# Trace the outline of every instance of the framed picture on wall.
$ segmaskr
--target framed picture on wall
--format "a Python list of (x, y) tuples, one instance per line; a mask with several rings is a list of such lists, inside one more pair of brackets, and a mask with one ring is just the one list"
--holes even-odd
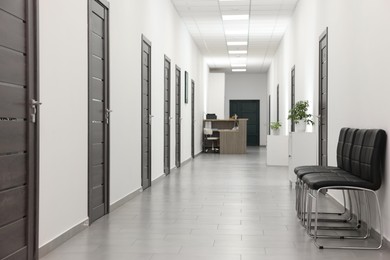
[(185, 79), (184, 88), (185, 88), (184, 91), (185, 92), (184, 99), (186, 105), (188, 102), (188, 73), (189, 72), (185, 71), (185, 76), (184, 81)]

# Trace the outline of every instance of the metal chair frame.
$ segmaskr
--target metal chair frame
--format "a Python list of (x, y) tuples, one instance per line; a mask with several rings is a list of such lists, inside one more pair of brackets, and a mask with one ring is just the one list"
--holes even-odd
[[(364, 188), (349, 186), (330, 186), (328, 187), (323, 187), (317, 190), (310, 190), (307, 194), (308, 204), (307, 202), (308, 222), (308, 227), (311, 227), (312, 223), (312, 208), (313, 200), (315, 201), (314, 224), (313, 233), (311, 232), (311, 228), (308, 228), (308, 233), (313, 239), (316, 246), (320, 249), (346, 249), (369, 250), (373, 250), (380, 249), (383, 244), (383, 226), (381, 213), (379, 201), (377, 194), (372, 190)], [(318, 208), (319, 193), (323, 190), (328, 190), (330, 189), (344, 190), (353, 191), (362, 191), (364, 195), (365, 204), (367, 220), (366, 234), (363, 236), (338, 236), (318, 235), (318, 223), (319, 222), (318, 215), (319, 215)], [(376, 207), (378, 212), (379, 228), (380, 240), (377, 246), (369, 246), (365, 247), (361, 246), (326, 246), (322, 245), (318, 242), (318, 238), (337, 239), (356, 239), (360, 240), (369, 238), (371, 234), (371, 213), (370, 206), (368, 200), (367, 193), (370, 193), (374, 195), (376, 203)]]

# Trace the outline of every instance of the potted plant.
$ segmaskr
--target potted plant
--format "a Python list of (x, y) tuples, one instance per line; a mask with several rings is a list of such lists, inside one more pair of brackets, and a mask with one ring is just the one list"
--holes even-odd
[(307, 113), (309, 105), (309, 103), (306, 99), (306, 101), (300, 101), (296, 102), (292, 109), (289, 112), (288, 119), (292, 120), (296, 125), (296, 131), (299, 132), (305, 132), (306, 130), (306, 126), (309, 124), (314, 125), (314, 121), (312, 119), (312, 115)]
[(274, 122), (271, 122), (270, 127), (272, 131), (273, 135), (279, 135), (281, 126), (282, 126), (280, 122), (278, 121)]

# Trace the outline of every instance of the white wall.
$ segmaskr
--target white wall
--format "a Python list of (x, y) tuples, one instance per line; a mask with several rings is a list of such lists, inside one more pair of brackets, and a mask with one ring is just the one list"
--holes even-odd
[(225, 115), (225, 73), (209, 73), (208, 78), (207, 101), (207, 113), (214, 113), (216, 114), (218, 119), (224, 119)]
[(87, 148), (88, 126), (87, 99), (88, 74), (87, 67), (87, 1), (71, 0), (67, 1), (53, 0), (41, 0), (39, 6), (39, 23), (40, 99), (42, 103), (40, 117), (40, 155), (39, 212), (39, 245), (42, 246), (69, 229), (87, 219)]
[[(191, 78), (196, 82), (196, 128), (195, 153), (201, 152), (202, 123), (205, 107), (204, 100), (208, 69), (204, 60), (172, 5), (171, 0), (130, 0), (110, 0), (110, 55), (111, 89), (110, 97), (112, 113), (111, 124), (111, 135), (110, 204), (114, 203), (141, 187), (141, 34), (145, 35), (152, 43), (152, 112), (154, 116), (152, 124), (152, 180), (163, 175), (163, 125), (164, 53), (172, 60), (171, 112), (174, 117), (175, 77), (175, 64), (182, 68), (182, 162), (191, 157)], [(71, 0), (67, 1), (51, 0), (41, 0), (39, 13), (40, 53), (40, 98), (43, 103), (41, 111), (40, 160), (40, 218), (39, 243), (40, 247), (87, 219), (87, 165), (88, 117), (87, 94), (88, 86), (87, 1)], [(184, 105), (184, 70), (189, 72), (189, 103)], [(173, 120), (171, 126), (171, 166), (174, 167), (175, 137)]]
[[(277, 54), (269, 71), (269, 93), (274, 93), (278, 81), (282, 85), (281, 92), (285, 99), (283, 112), (287, 113), (289, 102), (290, 69), (294, 64), (296, 68), (296, 100), (308, 99), (315, 114), (318, 114), (318, 45), (319, 37), (327, 26), (329, 30), (329, 165), (335, 165), (337, 140), (340, 128), (344, 127), (369, 128), (381, 128), (390, 133), (390, 120), (388, 113), (390, 106), (388, 100), (390, 90), (387, 86), (388, 80), (390, 53), (387, 48), (390, 44), (390, 35), (386, 33), (390, 20), (388, 13), (390, 9), (390, 2), (386, 0), (371, 1), (367, 0), (345, 1), (331, 0), (327, 1), (313, 0), (301, 0), (298, 4), (291, 25), (280, 46)], [(390, 178), (385, 177), (382, 188), (378, 191), (383, 215), (384, 233), (386, 238), (390, 240)], [(389, 145), (388, 141), (386, 159), (385, 176), (389, 176)], [(314, 127), (313, 131), (317, 132), (317, 127)]]
[(229, 100), (260, 100), (260, 145), (266, 145), (266, 136), (268, 131), (267, 124), (267, 74), (241, 73), (226, 73), (225, 80), (225, 118), (229, 118), (230, 104)]
[[(164, 175), (163, 166), (163, 135), (164, 53), (171, 59), (172, 68), (171, 81), (171, 114), (174, 119), (175, 107), (175, 65), (177, 64), (182, 70), (182, 141), (181, 158), (183, 162), (191, 157), (191, 103), (190, 80), (194, 78), (196, 85), (196, 153), (201, 152), (201, 131), (204, 108), (203, 102), (204, 74), (204, 63), (203, 58), (173, 6), (170, 0), (146, 0), (140, 1), (110, 0), (111, 72), (111, 107), (113, 111), (111, 124), (111, 204), (139, 188), (141, 183), (141, 126), (141, 34), (145, 35), (152, 43), (152, 80), (151, 84), (152, 106), (152, 162), (152, 180)], [(171, 123), (171, 166), (175, 166), (175, 119)], [(184, 70), (189, 72), (189, 104), (184, 104)]]

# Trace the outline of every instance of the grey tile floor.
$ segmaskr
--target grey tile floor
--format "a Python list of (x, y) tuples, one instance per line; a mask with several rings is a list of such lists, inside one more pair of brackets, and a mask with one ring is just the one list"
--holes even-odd
[(390, 259), (390, 249), (376, 251), (330, 250), (318, 250), (307, 236), (295, 216), (294, 192), (287, 179), (287, 167), (266, 167), (266, 150), (262, 148), (250, 148), (247, 155), (233, 155), (203, 154), (159, 182), (117, 210), (95, 222), (88, 228), (46, 256), (41, 260), (111, 260), (243, 260), (316, 259), (320, 260), (347, 259)]

